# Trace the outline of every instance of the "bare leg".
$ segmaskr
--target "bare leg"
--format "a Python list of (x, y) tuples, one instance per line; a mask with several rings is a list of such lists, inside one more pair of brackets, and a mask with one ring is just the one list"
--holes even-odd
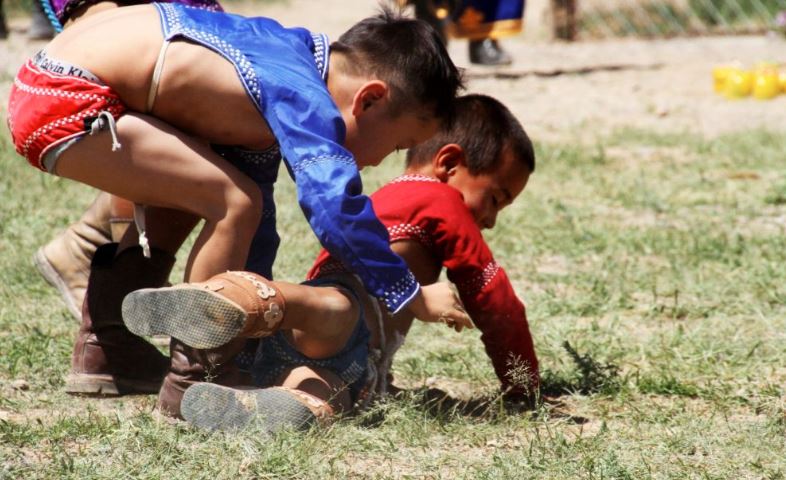
[(329, 404), (332, 410), (336, 414), (350, 411), (352, 403), (347, 385), (334, 373), (327, 369), (304, 366), (300, 366), (285, 372), (277, 384), (281, 386), (305, 392)]
[(276, 282), (287, 300), (287, 310), (280, 328), (284, 331), (288, 339), (299, 351), (312, 358), (325, 358), (336, 354), (341, 350), (352, 334), (359, 316), (360, 307), (351, 294), (341, 288), (330, 286), (322, 286), (318, 287), (280, 282)]
[(126, 114), (117, 123), (118, 134), (123, 148), (106, 158), (106, 153), (111, 151), (111, 138), (108, 132), (86, 137), (64, 152), (58, 162), (58, 175), (79, 181), (138, 203), (186, 211), (205, 219), (206, 223), (197, 239), (188, 262), (186, 276), (191, 281), (204, 280), (221, 271), (239, 269), (244, 265), (250, 243), (261, 217), (262, 203), (260, 190), (250, 179), (212, 151), (209, 146), (152, 117), (138, 114)]

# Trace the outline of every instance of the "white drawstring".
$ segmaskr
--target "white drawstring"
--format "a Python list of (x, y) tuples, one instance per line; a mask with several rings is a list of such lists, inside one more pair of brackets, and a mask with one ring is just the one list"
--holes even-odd
[(118, 140), (116, 123), (114, 118), (110, 112), (106, 111), (101, 111), (91, 125), (90, 134), (91, 135), (101, 131), (106, 126), (108, 126), (113, 141), (112, 146), (112, 151), (119, 150), (122, 146)]
[(144, 206), (139, 204), (134, 204), (134, 221), (139, 235), (138, 244), (142, 247), (144, 258), (151, 258), (151, 253), (149, 243), (145, 231), (145, 215)]

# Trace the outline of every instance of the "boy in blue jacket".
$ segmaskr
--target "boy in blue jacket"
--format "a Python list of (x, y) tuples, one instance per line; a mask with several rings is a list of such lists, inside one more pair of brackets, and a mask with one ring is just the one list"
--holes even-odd
[[(97, 252), (75, 347), (70, 382), (107, 380), (120, 393), (156, 391), (167, 371), (170, 362), (148, 343), (127, 331), (118, 312), (121, 300), (129, 291), (162, 284), (161, 266), (173, 263), (172, 251), (156, 239), (168, 226), (153, 227), (160, 212), (183, 211), (206, 221), (187, 260), (186, 281), (203, 281), (223, 271), (243, 269), (249, 256), (273, 257), (279, 242), (274, 223), (264, 221), (275, 215), (271, 195), (281, 156), (297, 186), (300, 206), (321, 243), (361, 278), (365, 288), (394, 313), (407, 306), (421, 319), (469, 321), (446, 283), (422, 289), (401, 258), (390, 250), (386, 233), (362, 191), (358, 168), (377, 164), (393, 150), (412, 146), (430, 137), (448, 116), (461, 79), (435, 32), (423, 23), (386, 13), (360, 22), (330, 45), (325, 37), (302, 29), (286, 29), (271, 20), (194, 9), (174, 4), (153, 4), (112, 10), (89, 17), (67, 29), (20, 69), (9, 99), (9, 125), (17, 151), (38, 169), (97, 187), (135, 202), (140, 248), (122, 244), (113, 251)], [(145, 231), (145, 212), (151, 228)]]

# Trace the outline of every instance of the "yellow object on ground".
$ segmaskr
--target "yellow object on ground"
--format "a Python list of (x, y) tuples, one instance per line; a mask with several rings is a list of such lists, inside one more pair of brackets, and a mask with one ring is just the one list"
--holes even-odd
[(723, 66), (718, 66), (713, 69), (714, 91), (717, 93), (723, 93), (724, 91), (726, 82), (730, 74), (736, 67), (728, 65), (721, 65)]
[(767, 100), (775, 97), (780, 93), (781, 88), (779, 81), (779, 72), (774, 68), (766, 68), (756, 72), (753, 84), (752, 91), (754, 98), (762, 100)]
[(752, 92), (754, 76), (752, 72), (746, 70), (734, 69), (729, 74), (724, 85), (723, 93), (727, 98), (734, 99), (743, 98), (749, 96)]
[(764, 100), (771, 99), (782, 93), (786, 93), (786, 70), (779, 69), (778, 64), (767, 62), (760, 62), (751, 70), (744, 68), (737, 62), (714, 67), (712, 71), (714, 91), (729, 99), (740, 99), (751, 95), (757, 99)]

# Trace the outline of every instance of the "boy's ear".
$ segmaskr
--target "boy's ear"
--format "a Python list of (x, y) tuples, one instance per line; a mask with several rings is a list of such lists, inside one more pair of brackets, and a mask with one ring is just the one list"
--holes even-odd
[(435, 175), (443, 183), (447, 182), (449, 177), (455, 174), (459, 167), (466, 167), (466, 156), (462, 147), (454, 143), (443, 145), (434, 156), (432, 161)]
[(386, 83), (380, 80), (371, 80), (361, 85), (353, 97), (352, 114), (357, 117), (361, 115), (376, 104), (381, 101), (387, 98), (389, 88)]

